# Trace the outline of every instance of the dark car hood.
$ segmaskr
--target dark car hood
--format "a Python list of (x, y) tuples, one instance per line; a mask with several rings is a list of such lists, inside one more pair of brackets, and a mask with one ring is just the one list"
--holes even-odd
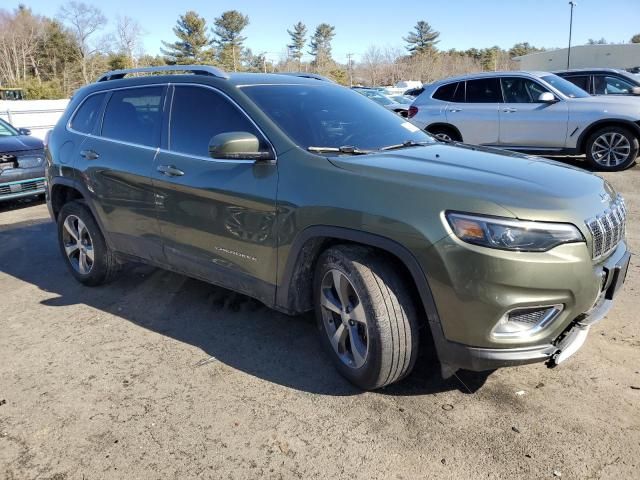
[(339, 156), (330, 158), (332, 162), (342, 168), (365, 175), (382, 176), (386, 181), (390, 181), (422, 186), (432, 194), (441, 192), (442, 196), (475, 198), (497, 204), (511, 212), (516, 217), (536, 220), (581, 222), (605, 210), (614, 199), (615, 193), (609, 184), (599, 177), (586, 171), (551, 160), (489, 148), (460, 144), (450, 145), (438, 143), (430, 146), (409, 148), (354, 157)]
[(42, 140), (32, 136), (21, 135), (19, 136), (0, 136), (0, 153), (15, 152), (30, 150), (43, 149), (44, 147)]

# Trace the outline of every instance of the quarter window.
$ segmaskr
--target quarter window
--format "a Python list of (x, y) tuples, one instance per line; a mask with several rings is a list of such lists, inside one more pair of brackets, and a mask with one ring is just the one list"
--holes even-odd
[(563, 77), (578, 87), (588, 92), (590, 91), (589, 86), (589, 77), (590, 76), (587, 75), (583, 76), (579, 76)]
[(438, 100), (447, 101), (452, 101), (457, 88), (459, 84), (457, 83), (453, 83), (445, 85), (438, 88), (434, 94), (433, 93), (433, 98)]
[(164, 86), (154, 86), (117, 90), (113, 92), (105, 110), (102, 131), (102, 136), (112, 139), (148, 146), (158, 146), (162, 122), (162, 102)]
[(466, 82), (466, 103), (500, 103), (502, 100), (500, 90), (500, 86), (498, 78), (486, 78), (484, 79), (470, 80)]
[(206, 157), (209, 157), (209, 144), (212, 137), (221, 133), (239, 131), (251, 133), (261, 138), (257, 130), (244, 114), (226, 98), (210, 89), (192, 86), (176, 86), (173, 98), (171, 113), (170, 134), (170, 149), (177, 152)]
[(97, 119), (101, 111), (102, 104), (105, 97), (106, 93), (101, 93), (99, 94), (91, 95), (83, 102), (73, 117), (70, 126), (75, 131), (87, 134), (93, 132)]
[(536, 82), (522, 77), (508, 77), (501, 79), (502, 83), (504, 98), (505, 103), (539, 103), (538, 99), (541, 93), (544, 93), (549, 91)]

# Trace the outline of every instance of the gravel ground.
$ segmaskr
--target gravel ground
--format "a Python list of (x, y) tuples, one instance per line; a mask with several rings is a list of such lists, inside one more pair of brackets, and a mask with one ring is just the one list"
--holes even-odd
[[(78, 285), (64, 267), (55, 243), (55, 229), (43, 204), (34, 201), (0, 206), (0, 477), (7, 479), (44, 479), (327, 478), (406, 479), (429, 478), (637, 478), (640, 467), (640, 327), (638, 322), (640, 262), (634, 257), (625, 288), (607, 319), (594, 328), (585, 346), (566, 364), (550, 370), (541, 365), (504, 369), (488, 374), (459, 373), (458, 377), (443, 382), (429, 358), (421, 359), (414, 374), (401, 384), (376, 393), (361, 393), (339, 377), (320, 348), (312, 320), (307, 316), (293, 318), (270, 311), (253, 300), (182, 276), (144, 266), (130, 266), (118, 280), (106, 287), (89, 288)], [(633, 250), (640, 251), (640, 169), (605, 176), (625, 195), (630, 212), (628, 240)]]

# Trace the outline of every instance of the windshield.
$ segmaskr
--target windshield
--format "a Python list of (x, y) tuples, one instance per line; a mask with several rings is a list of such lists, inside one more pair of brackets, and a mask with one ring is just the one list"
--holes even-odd
[(19, 135), (19, 133), (16, 129), (6, 122), (1, 119), (0, 120), (0, 137), (9, 136), (15, 136)]
[(556, 75), (548, 75), (542, 77), (542, 79), (566, 96), (570, 98), (586, 98), (590, 96), (587, 92), (568, 81)]
[(318, 147), (338, 148), (344, 146), (352, 146), (362, 150), (376, 150), (386, 146), (408, 142), (423, 142), (434, 143), (433, 138), (401, 117), (383, 108), (361, 95), (346, 88), (328, 84), (316, 85), (251, 85), (242, 87), (244, 92), (301, 148)]
[(355, 91), (359, 93), (381, 105), (388, 105), (394, 103), (390, 99), (385, 96), (377, 91), (373, 90), (360, 90), (356, 89)]

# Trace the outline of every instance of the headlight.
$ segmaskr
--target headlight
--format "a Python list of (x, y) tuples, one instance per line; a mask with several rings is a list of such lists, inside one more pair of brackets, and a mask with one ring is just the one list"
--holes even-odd
[(520, 251), (535, 252), (547, 251), (561, 244), (576, 242), (583, 242), (584, 238), (579, 230), (572, 224), (525, 221), (447, 212), (446, 217), (448, 222), (456, 236), (465, 242), (491, 248)]

